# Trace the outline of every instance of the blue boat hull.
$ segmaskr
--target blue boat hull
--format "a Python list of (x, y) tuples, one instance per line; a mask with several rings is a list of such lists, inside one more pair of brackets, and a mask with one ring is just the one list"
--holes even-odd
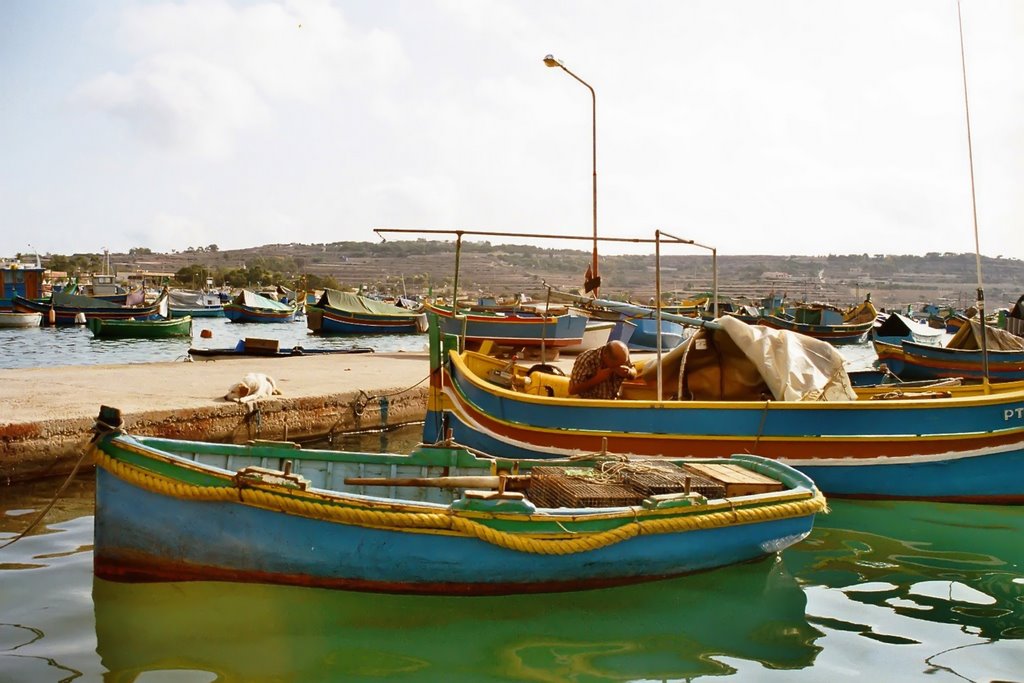
[(498, 594), (592, 588), (659, 579), (752, 560), (797, 542), (810, 532), (814, 515), (664, 535), (643, 535), (592, 551), (565, 555), (542, 555), (512, 551), (478, 539), (434, 533), (413, 533), (366, 528), (277, 512), (228, 502), (199, 502), (151, 493), (98, 468), (94, 563), (97, 576), (116, 580), (151, 579), (163, 573), (166, 578), (265, 582), (388, 592), (462, 594)]
[(322, 334), (354, 334), (358, 335), (393, 334), (414, 334), (420, 332), (416, 315), (402, 316), (378, 316), (318, 307), (313, 307), (307, 311), (307, 325), (312, 331)]
[[(656, 319), (646, 318), (637, 318), (632, 320), (636, 326), (628, 342), (629, 348), (636, 350), (658, 350), (658, 327)], [(681, 324), (672, 321), (661, 320), (661, 350), (668, 350), (676, 347), (682, 342), (685, 329)]]
[(707, 457), (724, 457), (736, 452), (749, 452), (781, 461), (810, 475), (826, 495), (924, 499), (969, 502), (1024, 504), (1024, 391), (1016, 390), (970, 397), (889, 401), (803, 402), (712, 401), (594, 401), (526, 395), (501, 389), (477, 378), (453, 355), (435, 387), (424, 428), (424, 441), (440, 438), (448, 428), (457, 442), (496, 456), (546, 458), (566, 456), (575, 449), (676, 457), (697, 454)]

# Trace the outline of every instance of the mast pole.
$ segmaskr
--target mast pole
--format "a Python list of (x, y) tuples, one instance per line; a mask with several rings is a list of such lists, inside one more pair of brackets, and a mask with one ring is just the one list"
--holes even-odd
[(976, 258), (977, 294), (977, 305), (981, 331), (982, 375), (986, 393), (988, 392), (989, 376), (985, 304), (980, 253), (980, 246), (978, 226), (973, 155), (970, 120), (964, 41), (960, 0), (957, 0), (957, 6), (960, 47), (966, 121), (973, 223)]

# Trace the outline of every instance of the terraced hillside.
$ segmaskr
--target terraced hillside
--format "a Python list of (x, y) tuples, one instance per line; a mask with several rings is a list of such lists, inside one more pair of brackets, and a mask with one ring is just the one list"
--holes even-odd
[[(724, 296), (758, 298), (772, 291), (798, 299), (846, 305), (862, 299), (868, 292), (879, 307), (903, 307), (920, 302), (948, 303), (962, 308), (975, 300), (975, 260), (973, 254), (946, 254), (920, 256), (876, 255), (779, 256), (720, 255), (718, 259), (719, 292)], [(450, 292), (455, 268), (454, 245), (449, 242), (417, 240), (380, 243), (344, 242), (329, 244), (278, 244), (238, 250), (195, 250), (171, 254), (110, 255), (118, 271), (174, 272), (191, 265), (204, 265), (213, 274), (267, 258), (290, 264), (289, 277), (308, 274), (332, 277), (342, 286), (411, 293)], [(520, 245), (500, 245), (465, 241), (461, 252), (460, 290), (467, 294), (506, 295), (523, 292), (536, 298), (543, 297), (543, 282), (559, 288), (580, 289), (590, 258), (589, 251), (545, 249)], [(614, 255), (600, 257), (603, 295), (646, 302), (655, 292), (654, 255)], [(711, 290), (714, 279), (710, 255), (662, 255), (662, 291), (680, 298)], [(989, 308), (1007, 306), (1024, 292), (1024, 260), (984, 257), (983, 272)]]

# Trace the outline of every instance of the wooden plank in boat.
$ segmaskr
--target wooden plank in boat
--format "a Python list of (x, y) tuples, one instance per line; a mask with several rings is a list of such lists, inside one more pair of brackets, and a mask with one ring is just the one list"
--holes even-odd
[(725, 485), (725, 497), (732, 497), (779, 491), (784, 488), (783, 484), (769, 477), (747, 469), (739, 465), (724, 463), (688, 463), (683, 467)]

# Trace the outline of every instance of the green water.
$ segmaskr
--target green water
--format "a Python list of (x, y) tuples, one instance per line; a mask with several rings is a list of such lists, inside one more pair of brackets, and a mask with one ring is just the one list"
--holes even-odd
[[(745, 681), (927, 680), (932, 681), (1024, 680), (1024, 509), (936, 504), (832, 501), (832, 514), (820, 517), (810, 538), (777, 558), (664, 582), (582, 593), (484, 598), (407, 597), (272, 586), (217, 583), (120, 584), (92, 578), (92, 478), (79, 478), (36, 533), (0, 552), (0, 681), (131, 681), (135, 682), (392, 680), (397, 681), (612, 681), (690, 680), (727, 675)], [(0, 539), (13, 537), (46, 503), (60, 482), (49, 481), (0, 490)], [(340, 447), (369, 449), (378, 444), (400, 450), (385, 434)]]

